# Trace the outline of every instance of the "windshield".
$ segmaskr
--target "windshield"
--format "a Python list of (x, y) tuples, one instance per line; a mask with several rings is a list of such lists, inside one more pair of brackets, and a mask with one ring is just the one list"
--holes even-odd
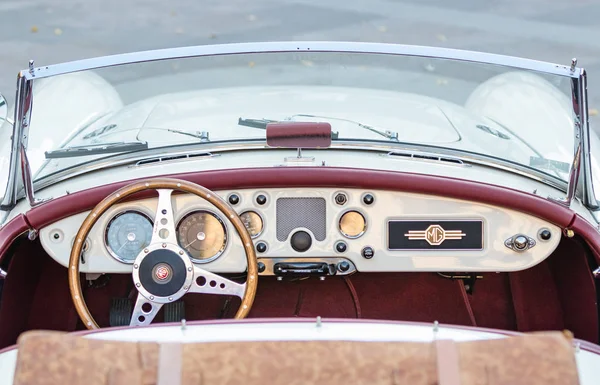
[(325, 121), (331, 123), (335, 141), (374, 142), (391, 150), (405, 144), (420, 146), (430, 152), (450, 150), (468, 154), (477, 154), (508, 161), (566, 181), (574, 155), (573, 115), (570, 78), (518, 70), (507, 67), (442, 59), (368, 53), (287, 52), (281, 53), (238, 54), (165, 60), (122, 65), (34, 80), (33, 87), (34, 97), (27, 152), (35, 180), (100, 159), (107, 159), (126, 152), (141, 153), (155, 148), (195, 143), (206, 148), (224, 141), (264, 140), (268, 121)]

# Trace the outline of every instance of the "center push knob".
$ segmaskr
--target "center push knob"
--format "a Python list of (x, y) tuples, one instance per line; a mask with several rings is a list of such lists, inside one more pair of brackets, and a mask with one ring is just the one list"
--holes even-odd
[(294, 250), (298, 252), (305, 252), (311, 247), (312, 241), (310, 234), (305, 231), (300, 230), (294, 233), (291, 237), (291, 245)]

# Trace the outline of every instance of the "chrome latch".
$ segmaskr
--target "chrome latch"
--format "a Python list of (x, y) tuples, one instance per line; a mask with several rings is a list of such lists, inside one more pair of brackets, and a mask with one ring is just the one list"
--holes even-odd
[(518, 234), (509, 238), (504, 242), (505, 246), (517, 252), (522, 252), (532, 248), (536, 245), (536, 241), (532, 238), (522, 234)]

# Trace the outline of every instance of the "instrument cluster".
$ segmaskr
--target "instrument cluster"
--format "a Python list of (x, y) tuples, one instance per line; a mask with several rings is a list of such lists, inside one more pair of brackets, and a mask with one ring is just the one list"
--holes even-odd
[[(228, 231), (223, 220), (214, 210), (192, 210), (179, 219), (176, 227), (177, 239), (179, 246), (188, 252), (192, 262), (201, 264), (213, 261), (222, 255), (227, 245), (228, 237)], [(118, 261), (123, 263), (132, 264), (140, 252), (151, 243), (153, 228), (153, 221), (148, 214), (139, 210), (130, 209), (118, 213), (112, 216), (105, 229), (104, 242), (106, 248), (110, 255)], [(255, 211), (250, 210), (242, 212), (240, 216), (252, 238), (259, 236), (262, 232), (264, 224), (262, 217)]]
[[(489, 271), (518, 271), (534, 265), (547, 258), (558, 245), (561, 233), (559, 228), (538, 218), (505, 208), (441, 197), (392, 191), (328, 188), (274, 189), (215, 191), (239, 214), (254, 243), (260, 275), (275, 275), (279, 277), (298, 275), (346, 275), (361, 271), (381, 272), (420, 271), (448, 272)], [(135, 201), (122, 202), (108, 209), (92, 228), (85, 243), (80, 266), (82, 273), (131, 273), (133, 261), (148, 246), (153, 234), (158, 198), (145, 198)], [(246, 268), (246, 259), (243, 245), (232, 223), (207, 201), (190, 194), (176, 194), (171, 197), (177, 242), (194, 264), (201, 264), (204, 269), (218, 273), (243, 273)], [(57, 221), (40, 230), (42, 245), (49, 255), (67, 267), (74, 236), (89, 213), (84, 212)]]

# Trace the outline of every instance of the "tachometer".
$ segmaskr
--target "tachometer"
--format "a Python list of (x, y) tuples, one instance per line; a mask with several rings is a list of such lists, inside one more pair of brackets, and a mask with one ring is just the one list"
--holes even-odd
[(141, 212), (135, 211), (125, 211), (114, 216), (108, 224), (105, 233), (105, 242), (107, 249), (112, 256), (119, 261), (126, 263), (132, 263), (143, 248), (149, 245), (152, 236), (153, 228), (153, 224), (150, 218)]
[(211, 212), (203, 210), (188, 213), (179, 223), (177, 227), (177, 236), (179, 245), (189, 253), (193, 262), (200, 263), (205, 263), (216, 259), (222, 254), (226, 246), (227, 240), (227, 234), (224, 224), (218, 216)]
[(240, 217), (245, 226), (252, 238), (256, 238), (262, 233), (263, 227), (263, 221), (260, 215), (254, 211), (246, 211), (240, 215)]

